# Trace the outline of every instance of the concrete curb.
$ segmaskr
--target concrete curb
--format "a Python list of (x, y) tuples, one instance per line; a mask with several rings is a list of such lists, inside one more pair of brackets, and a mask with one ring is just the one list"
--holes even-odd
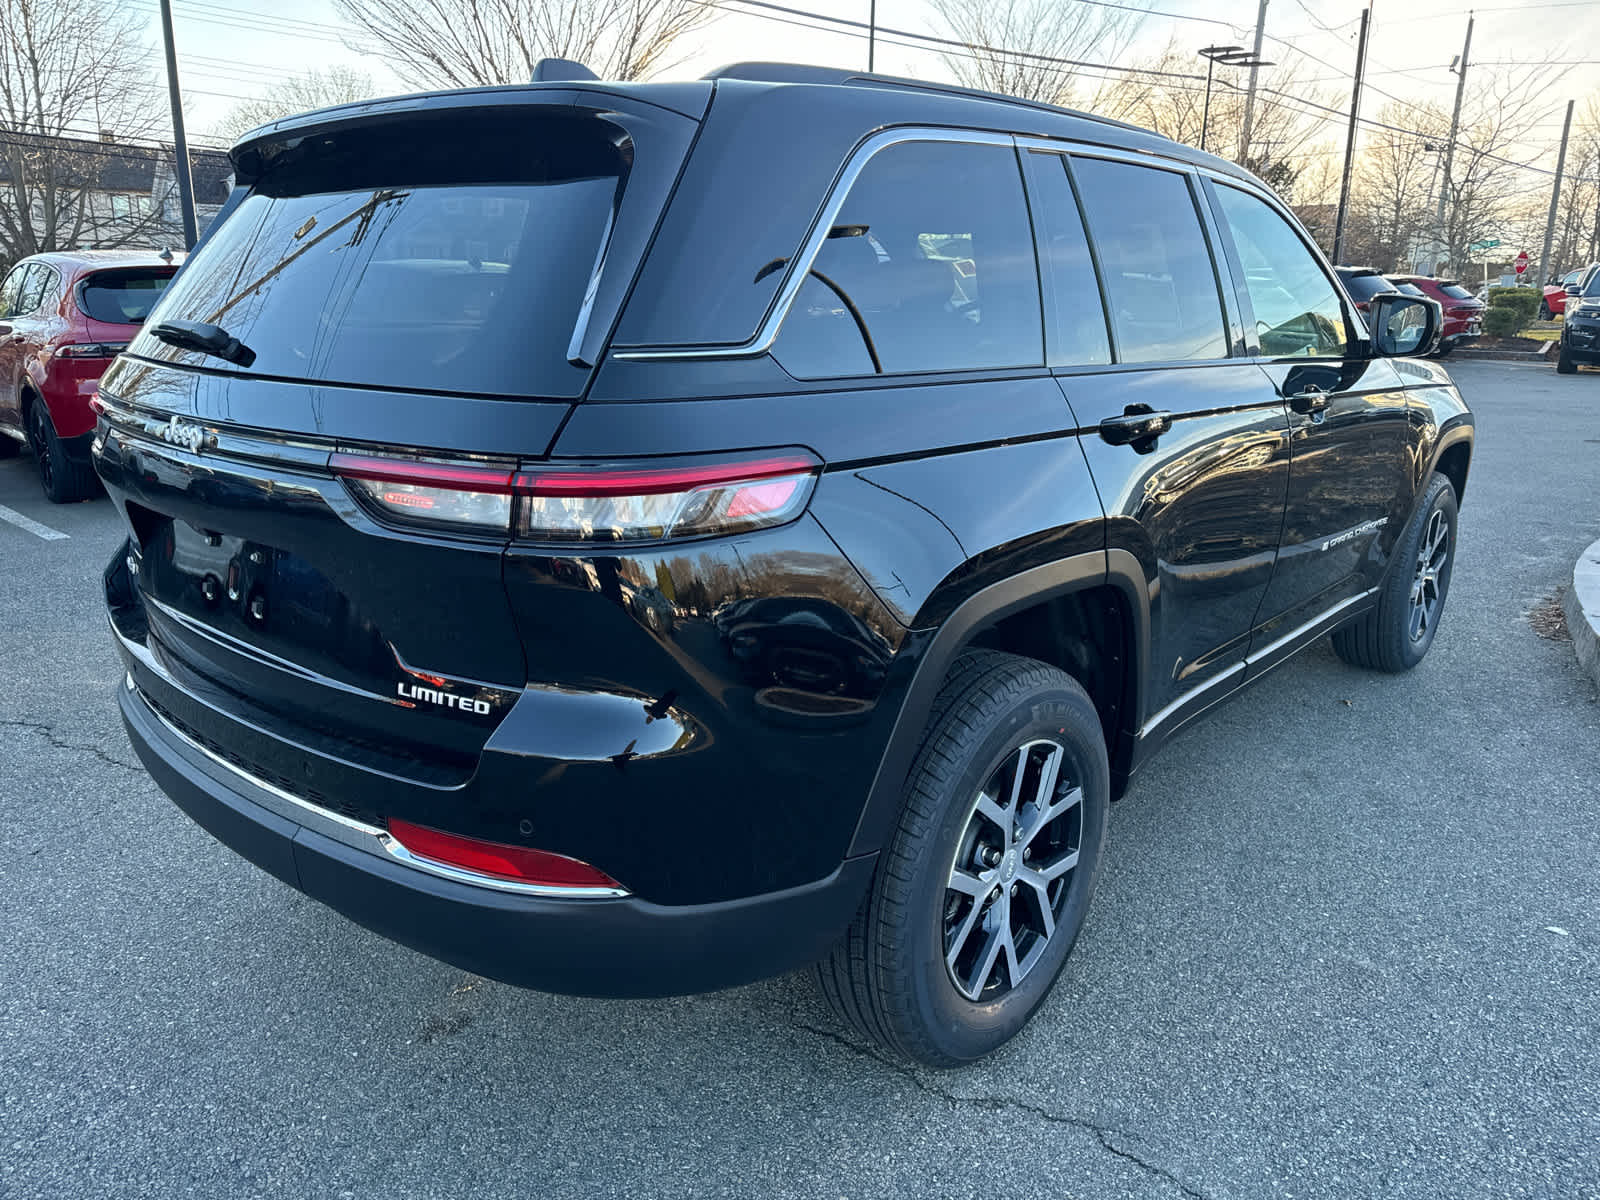
[(1557, 343), (1551, 342), (1539, 351), (1516, 351), (1482, 350), (1463, 348), (1453, 351), (1449, 357), (1472, 360), (1526, 362), (1541, 363), (1549, 360)]
[(1563, 596), (1562, 607), (1579, 663), (1596, 683), (1600, 685), (1600, 541), (1595, 541), (1581, 553), (1574, 568), (1572, 583)]

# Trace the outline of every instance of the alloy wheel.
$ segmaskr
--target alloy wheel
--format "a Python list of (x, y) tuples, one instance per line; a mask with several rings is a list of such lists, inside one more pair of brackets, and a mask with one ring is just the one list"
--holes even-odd
[(1443, 511), (1436, 509), (1430, 517), (1422, 539), (1410, 595), (1409, 635), (1413, 642), (1421, 642), (1435, 626), (1442, 601), (1443, 578), (1447, 569), (1449, 554), (1449, 526)]
[(953, 984), (966, 999), (988, 1003), (1019, 985), (1044, 954), (1055, 931), (1078, 866), (1082, 834), (1083, 794), (1080, 783), (1062, 776), (1067, 753), (1060, 743), (1044, 739), (1029, 741), (1010, 753), (991, 773), (972, 804), (948, 878), (943, 916), (943, 943), (947, 970)]

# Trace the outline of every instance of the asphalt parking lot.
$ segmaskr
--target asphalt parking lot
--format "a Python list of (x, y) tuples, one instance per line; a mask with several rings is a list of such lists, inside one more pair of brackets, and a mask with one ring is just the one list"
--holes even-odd
[(1319, 645), (1168, 747), (1112, 814), (1109, 861), (1083, 937), (1049, 1004), (1025, 1034), (986, 1065), (948, 1075), (889, 1066), (836, 1027), (801, 975), (711, 996), (652, 1002), (577, 1001), (492, 985), (374, 937), (257, 871), (194, 827), (137, 768), (112, 699), (120, 676), (100, 612), (99, 573), (122, 535), (106, 500), (60, 509), (42, 501), (28, 459), (0, 463), (0, 508), (68, 535), (50, 539), (0, 518), (0, 1196), (28, 1197), (997, 1196), (1600, 1196), (1600, 702), (1566, 644), (1536, 635), (1526, 615), (1569, 577), (1577, 553), (1600, 535), (1600, 372), (1560, 378), (1548, 367), (1470, 362), (1454, 372), (1480, 420), (1448, 613), (1428, 661), (1406, 678), (1362, 674)]

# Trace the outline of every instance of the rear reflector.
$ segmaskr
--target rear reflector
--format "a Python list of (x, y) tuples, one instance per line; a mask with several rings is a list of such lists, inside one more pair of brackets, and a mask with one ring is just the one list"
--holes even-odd
[(330, 468), (381, 514), (409, 524), (451, 526), (539, 541), (647, 542), (686, 537), (725, 535), (786, 523), (802, 514), (808, 502), (822, 462), (806, 451), (786, 451), (744, 456), (568, 465), (544, 464), (514, 472), (503, 468), (334, 454)]
[(475, 874), (540, 886), (618, 890), (617, 882), (599, 870), (581, 861), (546, 851), (459, 836), (392, 818), (388, 822), (389, 834), (410, 852), (418, 857)]

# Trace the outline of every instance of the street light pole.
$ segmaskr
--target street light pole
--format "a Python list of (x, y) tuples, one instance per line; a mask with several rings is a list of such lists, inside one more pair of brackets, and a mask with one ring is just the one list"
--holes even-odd
[(182, 224), (186, 250), (192, 250), (198, 237), (190, 162), (185, 132), (174, 42), (170, 0), (159, 0), (174, 140), (174, 170), (178, 187)]
[(1274, 65), (1236, 45), (1213, 45), (1201, 49), (1197, 52), (1209, 61), (1199, 148), (1206, 151), (1214, 68), (1219, 63), (1225, 66), (1249, 66), (1254, 67)]
[(869, 11), (869, 41), (868, 72), (872, 73), (875, 68), (876, 4), (876, 0), (870, 0)]

